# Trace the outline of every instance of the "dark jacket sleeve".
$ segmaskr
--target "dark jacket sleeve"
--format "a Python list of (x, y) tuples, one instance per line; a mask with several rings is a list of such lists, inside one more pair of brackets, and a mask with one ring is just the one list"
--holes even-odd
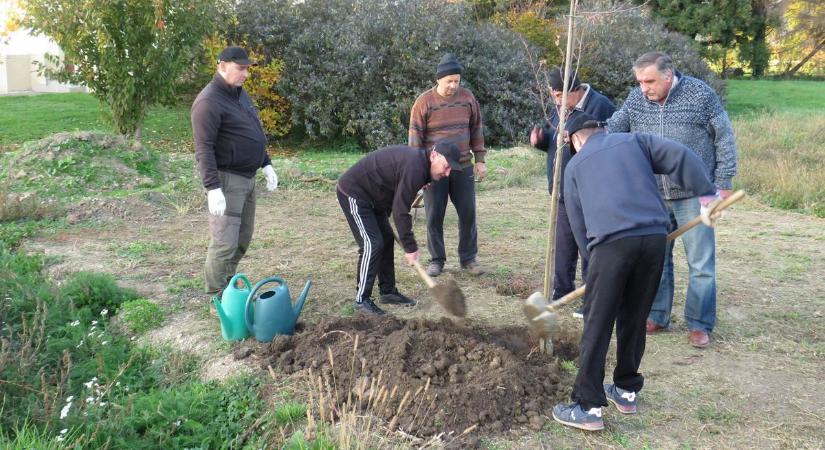
[(191, 112), (191, 119), (197, 166), (204, 186), (208, 190), (222, 188), (218, 173), (215, 152), (215, 145), (221, 121), (220, 109), (205, 99), (200, 99), (194, 103)]
[(424, 184), (416, 181), (416, 177), (412, 174), (410, 170), (405, 170), (400, 179), (394, 195), (392, 207), (392, 214), (399, 239), (406, 253), (412, 253), (419, 250), (412, 229), (412, 218), (410, 213), (410, 209), (413, 202), (418, 191)]
[(708, 176), (706, 167), (702, 161), (692, 150), (680, 143), (672, 140), (638, 132), (636, 138), (642, 149), (648, 153), (654, 173), (668, 175), (673, 181), (687, 190), (703, 195), (712, 195), (717, 189)]

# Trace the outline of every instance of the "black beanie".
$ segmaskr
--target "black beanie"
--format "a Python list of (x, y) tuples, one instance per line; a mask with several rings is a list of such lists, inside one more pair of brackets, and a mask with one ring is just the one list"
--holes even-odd
[[(551, 88), (555, 91), (563, 91), (563, 79), (562, 74), (560, 68), (555, 68), (549, 72), (549, 79)], [(569, 80), (568, 92), (575, 90), (580, 84), (579, 80), (575, 73), (571, 73)]]
[(457, 74), (461, 74), (463, 69), (454, 54), (448, 53), (442, 57), (440, 62), (437, 67), (436, 75), (436, 79), (439, 79), (449, 75)]

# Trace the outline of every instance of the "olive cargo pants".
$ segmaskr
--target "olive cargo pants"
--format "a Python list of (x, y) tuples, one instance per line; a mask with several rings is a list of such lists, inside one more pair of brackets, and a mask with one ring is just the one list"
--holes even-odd
[(248, 178), (226, 172), (218, 171), (226, 201), (226, 209), (223, 216), (209, 215), (209, 229), (211, 238), (209, 245), (204, 269), (205, 291), (209, 294), (215, 294), (220, 292), (234, 275), (240, 261), (247, 251), (253, 235), (256, 205), (255, 190), (255, 178)]

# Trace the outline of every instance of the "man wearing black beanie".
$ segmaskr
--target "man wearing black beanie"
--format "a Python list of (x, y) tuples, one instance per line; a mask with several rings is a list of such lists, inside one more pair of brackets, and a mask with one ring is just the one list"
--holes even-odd
[[(553, 283), (553, 299), (559, 299), (575, 289), (576, 270), (579, 253), (568, 219), (563, 198), (560, 194), (555, 241), (556, 246)], [(530, 136), (530, 143), (538, 149), (547, 153), (547, 174), (549, 190), (552, 194), (552, 183), (556, 152), (556, 130), (558, 126), (564, 85), (561, 69), (556, 67), (549, 74), (550, 93), (555, 105), (543, 127), (534, 127)], [(568, 121), (583, 112), (588, 114), (600, 121), (606, 121), (613, 113), (616, 107), (610, 100), (588, 84), (581, 82), (575, 74), (571, 74), (569, 81), (566, 107), (569, 112)], [(565, 168), (572, 155), (566, 145), (562, 150), (561, 182), (560, 193), (564, 185), (563, 180)], [(588, 261), (582, 255), (581, 262), (582, 280), (587, 277)], [(578, 318), (583, 318), (585, 307), (583, 303), (573, 314)], [(585, 304), (588, 299), (585, 294)]]
[(426, 189), (424, 195), (427, 220), (428, 244), (431, 260), (427, 268), (428, 275), (435, 277), (441, 274), (446, 260), (443, 232), (443, 224), (448, 198), (452, 200), (459, 218), (459, 242), (458, 251), (461, 267), (474, 275), (481, 275), (487, 271), (476, 261), (478, 253), (474, 177), (480, 180), (486, 175), (485, 154), (482, 119), (480, 107), (472, 92), (460, 86), (463, 68), (454, 55), (448, 52), (441, 59), (436, 68), (437, 85), (423, 93), (416, 99), (410, 114), (408, 146), (427, 149), (440, 142), (448, 142), (458, 146), (461, 156), (459, 161), (463, 169), (474, 167), (474, 170), (455, 171), (448, 177), (432, 184)]

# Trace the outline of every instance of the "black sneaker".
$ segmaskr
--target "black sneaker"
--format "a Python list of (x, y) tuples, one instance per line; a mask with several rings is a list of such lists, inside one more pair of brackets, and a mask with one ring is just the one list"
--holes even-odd
[(356, 312), (367, 313), (365, 314), (383, 315), (386, 313), (380, 308), (370, 299), (365, 299), (360, 302), (356, 302), (356, 306), (355, 308)]
[(417, 302), (414, 300), (405, 296), (398, 291), (395, 287), (391, 292), (386, 294), (382, 294), (379, 299), (379, 302), (383, 304), (389, 304), (410, 306), (414, 306)]

